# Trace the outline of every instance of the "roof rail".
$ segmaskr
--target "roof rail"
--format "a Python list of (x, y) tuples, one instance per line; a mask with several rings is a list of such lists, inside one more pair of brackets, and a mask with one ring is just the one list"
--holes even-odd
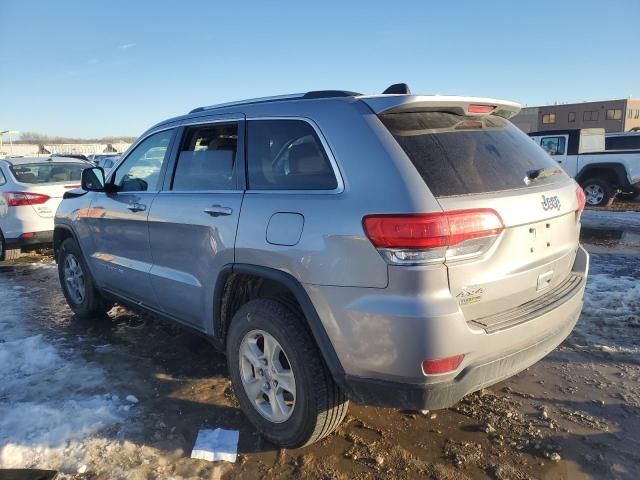
[(325, 98), (348, 97), (361, 95), (359, 93), (340, 90), (323, 90), (319, 91), (311, 91), (303, 93), (264, 97), (217, 104), (209, 106), (198, 107), (190, 111), (189, 114), (221, 108), (239, 105), (243, 105), (281, 101), (297, 99), (318, 99)]
[(340, 90), (320, 90), (318, 91), (310, 91), (304, 94), (302, 98), (307, 99), (335, 98), (342, 97), (350, 97), (362, 95), (359, 93), (350, 91)]

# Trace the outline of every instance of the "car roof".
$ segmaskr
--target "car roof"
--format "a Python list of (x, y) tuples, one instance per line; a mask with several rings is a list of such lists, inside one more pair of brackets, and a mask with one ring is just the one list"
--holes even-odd
[[(166, 127), (181, 121), (210, 115), (240, 113), (250, 114), (258, 111), (262, 113), (273, 107), (274, 115), (279, 115), (288, 111), (287, 106), (299, 105), (303, 103), (308, 107), (321, 104), (325, 105), (329, 102), (361, 102), (367, 105), (370, 110), (377, 114), (389, 112), (417, 110), (421, 108), (456, 107), (456, 111), (465, 112), (468, 106), (474, 104), (495, 106), (492, 112), (510, 119), (520, 111), (520, 105), (514, 102), (489, 98), (460, 96), (424, 95), (412, 95), (405, 84), (398, 84), (390, 87), (383, 94), (365, 95), (346, 90), (324, 90), (293, 94), (242, 100), (195, 108), (186, 114), (167, 119), (151, 127), (148, 132), (161, 127)], [(392, 89), (398, 85), (402, 85), (404, 89)]]
[(89, 162), (79, 159), (67, 157), (6, 157), (8, 158), (0, 159), (0, 162), (4, 162), (11, 166), (20, 165), (24, 165), (40, 163), (66, 163), (64, 164), (73, 163), (87, 165)]

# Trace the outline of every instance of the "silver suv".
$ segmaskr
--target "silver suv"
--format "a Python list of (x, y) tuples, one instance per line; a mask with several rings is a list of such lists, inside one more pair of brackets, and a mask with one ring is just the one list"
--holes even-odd
[(494, 99), (411, 95), (402, 84), (381, 95), (367, 96), (345, 91), (323, 91), (205, 107), (155, 125), (141, 136), (106, 177), (99, 167), (83, 171), (83, 190), (69, 191), (57, 212), (54, 238), (61, 284), (71, 309), (81, 318), (102, 314), (117, 302), (148, 311), (198, 331), (227, 353), (230, 376), (240, 405), (254, 426), (276, 445), (292, 448), (315, 442), (332, 432), (345, 416), (349, 400), (373, 405), (411, 409), (437, 409), (451, 406), (469, 393), (513, 375), (550, 353), (571, 331), (580, 315), (589, 257), (579, 244), (580, 217), (585, 202), (582, 191), (543, 150), (507, 120), (519, 111), (518, 104)]

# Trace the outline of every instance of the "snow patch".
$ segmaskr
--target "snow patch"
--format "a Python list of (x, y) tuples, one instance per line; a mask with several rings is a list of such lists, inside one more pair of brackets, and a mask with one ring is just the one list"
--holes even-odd
[(573, 343), (582, 344), (588, 344), (592, 347), (603, 352), (637, 355), (640, 351), (640, 281), (636, 278), (627, 274), (637, 270), (639, 262), (637, 258), (621, 260), (619, 265), (609, 256), (609, 263), (593, 261), (593, 270), (589, 275), (584, 298), (584, 306), (582, 312), (582, 316), (570, 338)]
[(581, 220), (582, 226), (588, 228), (603, 229), (626, 230), (636, 230), (640, 229), (640, 212), (630, 211), (610, 211), (586, 210), (582, 212)]
[(86, 440), (107, 427), (123, 422), (127, 415), (117, 396), (101, 392), (106, 380), (102, 370), (79, 357), (75, 352), (58, 345), (39, 334), (32, 334), (26, 320), (31, 300), (22, 289), (11, 288), (11, 282), (0, 278), (0, 303), (2, 307), (0, 321), (0, 428), (0, 468), (49, 468), (75, 472), (85, 461), (87, 455)]

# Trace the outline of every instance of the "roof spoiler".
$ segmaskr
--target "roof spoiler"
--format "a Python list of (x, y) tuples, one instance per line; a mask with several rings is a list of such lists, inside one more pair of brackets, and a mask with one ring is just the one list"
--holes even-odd
[(489, 98), (476, 97), (446, 96), (435, 95), (431, 96), (418, 96), (403, 94), (390, 94), (386, 93), (382, 95), (361, 98), (376, 114), (418, 111), (450, 111), (454, 113), (471, 115), (488, 114), (499, 116), (506, 118), (511, 118), (520, 112), (521, 106), (514, 102)]

